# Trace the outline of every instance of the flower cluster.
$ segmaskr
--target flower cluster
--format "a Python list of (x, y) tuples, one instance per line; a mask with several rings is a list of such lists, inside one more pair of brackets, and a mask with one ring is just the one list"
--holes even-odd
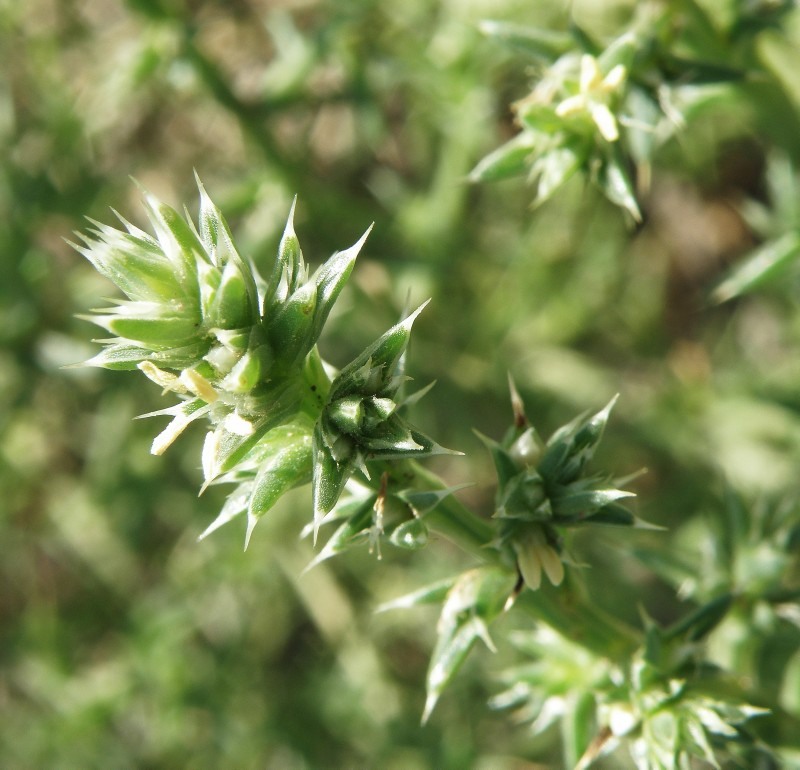
[(205, 417), (212, 423), (201, 454), (205, 483), (233, 483), (237, 485), (206, 534), (243, 512), (248, 516), (248, 538), (256, 521), (289, 489), (313, 480), (316, 526), (335, 504), (353, 472), (370, 481), (369, 463), (407, 457), (424, 457), (444, 449), (400, 418), (397, 392), (403, 381), (402, 360), (418, 310), (384, 334), (333, 379), (315, 347), (331, 310), (345, 284), (369, 232), (351, 247), (335, 254), (311, 274), (307, 267), (293, 225), (293, 204), (276, 257), (265, 279), (239, 254), (225, 220), (198, 180), (200, 203), (198, 226), (149, 194), (143, 195), (154, 237), (121, 218), (124, 231), (97, 222), (76, 248), (127, 295), (112, 308), (97, 311), (88, 318), (114, 335), (88, 364), (114, 369), (137, 369), (180, 399), (177, 404), (146, 416), (164, 415), (173, 418), (153, 442), (152, 452), (160, 455), (192, 421)]
[(448, 452), (428, 437), (408, 424), (398, 413), (397, 393), (404, 380), (402, 362), (413, 322), (424, 305), (387, 332), (340, 372), (331, 385), (328, 401), (315, 428), (313, 441), (314, 463), (314, 494), (315, 526), (333, 508), (349, 478), (357, 469), (366, 479), (371, 478), (366, 461), (399, 459)]
[(563, 535), (564, 530), (588, 524), (631, 526), (643, 524), (630, 511), (617, 502), (634, 494), (612, 486), (606, 476), (588, 475), (585, 470), (601, 438), (616, 397), (603, 409), (593, 416), (582, 415), (560, 429), (544, 444), (526, 418), (521, 400), (512, 383), (512, 399), (515, 415), (514, 426), (501, 443), (483, 437), (494, 461), (498, 479), (494, 517), (500, 521), (498, 547), (507, 553), (510, 548), (525, 583), (534, 590), (540, 588), (543, 572), (555, 586), (564, 580), (564, 562), (570, 563)]
[(531, 723), (532, 732), (539, 734), (560, 721), (568, 766), (585, 770), (624, 745), (639, 770), (665, 770), (694, 767), (697, 758), (716, 768), (736, 755), (745, 762), (736, 766), (760, 766), (756, 757), (767, 767), (776, 766), (747, 724), (751, 718), (767, 715), (767, 711), (748, 703), (735, 678), (703, 659), (705, 638), (724, 618), (731, 605), (731, 595), (723, 595), (700, 607), (667, 629), (650, 622), (642, 645), (625, 664), (615, 663), (547, 627), (512, 634), (512, 643), (529, 660), (504, 672), (501, 679), (508, 687), (490, 701), (494, 708), (512, 708), (518, 720)]
[[(606, 45), (573, 22), (568, 31), (560, 32), (502, 22), (484, 21), (483, 31), (492, 38), (527, 54), (538, 76), (529, 94), (512, 105), (520, 133), (480, 161), (470, 176), (475, 181), (487, 181), (525, 174), (536, 186), (535, 204), (545, 201), (580, 171), (614, 204), (626, 211), (635, 222), (642, 220), (637, 193), (646, 188), (653, 153), (686, 125), (688, 113), (719, 95), (719, 89), (743, 79), (743, 71), (730, 64), (730, 58), (714, 61), (701, 34), (688, 45), (675, 31), (703, 22), (706, 32), (714, 27), (698, 7), (689, 11), (681, 4), (638, 3), (628, 27)], [(742, 30), (751, 35), (760, 28), (743, 14)], [(740, 40), (745, 50), (747, 34)]]
[[(638, 40), (629, 33), (621, 37), (602, 53), (548, 50), (547, 65), (530, 93), (512, 105), (520, 133), (481, 161), (471, 173), (472, 181), (487, 181), (523, 173), (536, 183), (536, 204), (546, 201), (579, 170), (584, 170), (610, 200), (626, 209), (636, 221), (641, 218), (632, 183), (620, 146), (624, 110), (629, 93), (629, 75)], [(486, 24), (485, 31), (495, 37), (508, 38), (511, 32), (506, 25)]]

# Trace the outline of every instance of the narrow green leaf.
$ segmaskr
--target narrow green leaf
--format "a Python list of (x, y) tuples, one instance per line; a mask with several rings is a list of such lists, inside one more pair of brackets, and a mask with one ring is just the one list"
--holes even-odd
[(154, 314), (161, 311), (161, 307), (155, 307), (152, 316), (145, 311), (135, 315), (122, 315), (126, 308), (119, 308), (119, 314), (98, 315), (89, 317), (93, 322), (122, 338), (144, 344), (154, 350), (160, 350), (187, 345), (198, 336), (198, 322), (189, 315), (162, 316)]
[[(479, 638), (487, 642), (488, 634), (485, 622), (478, 616), (468, 615), (461, 623), (448, 630), (447, 634), (440, 633), (433, 652), (427, 678), (427, 694), (422, 719), (423, 725), (427, 722), (441, 695), (465, 661), (475, 642)], [(491, 649), (491, 640), (486, 643)]]
[(482, 567), (461, 574), (447, 595), (437, 627), (438, 639), (429, 664), (427, 679), (427, 695), (422, 721), (426, 722), (445, 688), (451, 681), (465, 660), (475, 641), (480, 638), (493, 650), (493, 646), (488, 634), (488, 626), (502, 610), (516, 582), (516, 576), (513, 572), (491, 567)]
[(185, 285), (192, 276), (196, 276), (198, 259), (206, 259), (204, 249), (192, 229), (176, 211), (144, 190), (143, 200), (147, 213), (155, 232), (157, 240), (164, 254), (173, 266), (181, 282)]
[(387, 331), (343, 369), (333, 382), (331, 388), (331, 400), (362, 391), (364, 379), (362, 370), (375, 371), (379, 376), (373, 391), (361, 395), (372, 395), (389, 396), (393, 394), (383, 392), (391, 389), (391, 380), (394, 367), (406, 349), (413, 323), (428, 303), (427, 301), (410, 315)]
[(747, 76), (747, 72), (740, 68), (715, 62), (675, 55), (669, 52), (664, 52), (661, 56), (661, 66), (665, 75), (672, 81), (679, 81), (682, 85), (697, 86), (731, 83), (743, 80)]
[(418, 590), (381, 604), (375, 612), (383, 612), (398, 609), (408, 609), (416, 606), (442, 603), (458, 579), (457, 576), (438, 581)]
[(725, 594), (711, 600), (671, 626), (663, 632), (664, 638), (668, 640), (684, 637), (689, 641), (698, 641), (704, 637), (724, 619), (733, 604), (733, 595)]
[(213, 327), (227, 330), (243, 328), (253, 324), (256, 320), (255, 308), (251, 304), (247, 282), (235, 261), (230, 261), (225, 266), (222, 272), (219, 285), (216, 290), (213, 303), (210, 308), (208, 323)]
[(312, 337), (313, 331), (314, 314), (317, 302), (317, 286), (312, 283), (307, 283), (296, 290), (283, 304), (270, 322), (267, 331), (272, 346), (279, 358), (289, 364), (303, 358), (313, 345)]
[(195, 172), (195, 179), (200, 195), (199, 225), (201, 242), (214, 265), (220, 269), (224, 264), (218, 253), (218, 246), (226, 228), (220, 211), (209, 197), (198, 175)]
[(99, 367), (111, 370), (135, 370), (142, 361), (149, 360), (151, 352), (148, 348), (126, 343), (114, 343), (108, 345), (100, 352), (84, 363), (85, 366)]
[[(557, 114), (555, 105), (543, 104), (537, 102), (527, 103), (523, 101), (516, 106), (517, 116), (534, 147), (539, 146), (539, 150), (536, 154), (536, 158), (542, 157), (549, 152), (553, 138), (565, 129), (565, 118)], [(543, 142), (539, 137), (546, 137), (547, 141)]]
[(620, 65), (624, 66), (626, 70), (630, 70), (635, 56), (641, 45), (641, 41), (634, 32), (625, 32), (614, 40), (597, 58), (598, 65), (601, 71), (604, 75), (608, 74), (615, 66)]
[(420, 452), (424, 447), (414, 440), (410, 426), (398, 414), (393, 414), (387, 419), (380, 423), (368, 434), (361, 434), (357, 438), (364, 451), (375, 457), (384, 457), (386, 452), (390, 455), (401, 455), (409, 452), (414, 453)]
[(374, 516), (373, 504), (375, 500), (371, 498), (363, 501), (349, 518), (338, 527), (317, 556), (311, 561), (304, 571), (308, 571), (320, 563), (351, 548), (362, 544), (368, 539), (370, 528), (373, 522)]
[(637, 223), (641, 221), (642, 217), (636, 198), (632, 182), (624, 166), (624, 160), (617, 149), (601, 166), (595, 180), (600, 189), (611, 202), (627, 211)]
[(593, 451), (601, 440), (604, 431), (611, 411), (617, 402), (619, 396), (617, 393), (602, 409), (592, 416), (575, 431), (574, 446), (576, 450)]
[(323, 438), (319, 422), (315, 428), (313, 438), (313, 470), (312, 474), (314, 517), (314, 534), (315, 538), (322, 519), (336, 504), (353, 469), (353, 465), (348, 462), (337, 462)]
[(248, 509), (248, 515), (259, 518), (272, 508), (284, 493), (311, 480), (312, 454), (312, 438), (310, 434), (299, 432), (285, 446), (278, 448), (262, 462), (255, 479)]
[(574, 429), (574, 434), (569, 444), (568, 456), (561, 469), (558, 479), (560, 483), (567, 484), (575, 480), (582, 472), (585, 466), (592, 457), (603, 435), (610, 413), (618, 398), (616, 394), (604, 408), (594, 415), (578, 424)]
[(568, 703), (562, 716), (561, 725), (561, 731), (564, 747), (565, 763), (567, 767), (575, 768), (583, 757), (597, 731), (596, 726), (596, 710), (597, 706), (594, 693), (577, 689), (568, 696)]
[[(234, 244), (233, 238), (224, 216), (208, 195), (197, 174), (196, 179), (201, 198), (200, 215), (201, 241), (209, 246), (208, 253), (202, 252), (202, 262), (210, 258), (213, 264), (223, 271), (223, 284), (225, 280), (226, 268), (231, 265), (229, 280), (237, 284), (241, 281), (247, 298), (246, 311), (242, 308), (233, 315), (243, 314), (249, 324), (253, 322), (259, 306), (258, 292), (252, 267), (242, 259)], [(231, 288), (232, 296), (230, 302), (237, 301), (242, 289), (237, 285), (235, 290)], [(226, 307), (224, 315), (236, 308)], [(233, 325), (224, 328), (238, 328)]]
[(529, 132), (520, 134), (493, 151), (482, 159), (469, 174), (469, 181), (474, 183), (485, 182), (492, 182), (527, 173), (531, 162), (531, 157), (537, 143), (534, 135)]
[(475, 433), (488, 449), (494, 463), (499, 487), (502, 488), (513, 478), (519, 474), (521, 470), (508, 451), (497, 442), (474, 429)]
[(361, 429), (364, 418), (364, 411), (362, 400), (358, 395), (353, 396), (348, 396), (338, 399), (326, 407), (327, 417), (336, 428), (344, 433), (353, 434), (358, 434)]
[(571, 446), (568, 438), (562, 438), (555, 441), (551, 438), (546, 446), (541, 459), (537, 467), (540, 476), (548, 483), (557, 483), (563, 477), (565, 468), (569, 457)]
[(197, 541), (201, 541), (225, 524), (248, 510), (248, 505), (253, 487), (253, 483), (249, 481), (239, 485), (227, 498), (219, 514), (214, 520), (201, 534)]
[(317, 341), (333, 306), (351, 273), (356, 259), (372, 228), (371, 225), (358, 241), (351, 247), (335, 254), (317, 270), (310, 280), (316, 285), (316, 305), (314, 310), (313, 325), (309, 341), (313, 345)]
[[(463, 453), (443, 447), (428, 436), (422, 433), (412, 426), (408, 425), (397, 416), (398, 421), (403, 422), (408, 431), (407, 437), (396, 443), (386, 440), (386, 446), (382, 446), (385, 440), (379, 439), (375, 441), (371, 439), (364, 441), (363, 445), (364, 453), (368, 455), (367, 459), (384, 460), (427, 457), (437, 455), (462, 455)], [(394, 414), (392, 420), (396, 417)]]
[(594, 489), (570, 492), (568, 486), (563, 492), (554, 496), (551, 500), (555, 516), (568, 518), (575, 517), (582, 519), (591, 516), (606, 505), (620, 499), (635, 496), (632, 492), (616, 489)]
[(599, 46), (575, 20), (571, 18), (569, 24), (569, 32), (577, 47), (584, 52), (596, 57), (600, 55), (601, 51)]
[[(651, 528), (638, 519), (632, 512), (620, 505), (611, 503), (602, 507), (594, 513), (585, 518), (582, 518), (572, 523), (600, 524), (605, 525), (634, 527), (641, 524), (641, 528)], [(656, 527), (651, 527), (654, 529), (661, 529)]]
[(70, 244), (91, 262), (95, 269), (110, 280), (131, 299), (163, 302), (184, 296), (186, 290), (177, 279), (172, 266), (154, 242), (123, 233), (109, 226), (91, 220), (96, 229), (90, 234), (77, 233), (86, 245)]
[(757, 248), (741, 263), (735, 266), (730, 274), (717, 286), (712, 295), (715, 301), (721, 303), (742, 295), (776, 280), (795, 264), (800, 256), (800, 232), (790, 232)]
[(624, 122), (627, 146), (635, 163), (639, 165), (649, 163), (656, 148), (662, 144), (661, 131), (668, 123), (663, 120), (664, 116), (661, 106), (650, 91), (634, 83), (630, 83), (624, 103), (623, 112), (629, 119)]
[(555, 31), (548, 29), (530, 27), (502, 21), (484, 20), (478, 25), (481, 32), (489, 37), (496, 39), (536, 58), (549, 62), (554, 60), (571, 49), (573, 44), (572, 36), (568, 33)]
[(290, 294), (294, 292), (303, 275), (305, 269), (302, 251), (294, 227), (294, 215), (297, 201), (296, 196), (292, 203), (273, 267), (266, 284), (266, 289), (264, 297), (264, 312), (267, 313), (270, 307), (280, 306)]
[(566, 140), (561, 146), (553, 148), (542, 154), (532, 168), (531, 175), (537, 179), (537, 190), (534, 204), (539, 205), (545, 202), (579, 170), (585, 161), (587, 148), (585, 143), (581, 138)]
[(396, 493), (398, 498), (410, 506), (417, 517), (421, 518), (433, 510), (445, 499), (456, 492), (468, 487), (471, 484), (461, 484), (455, 486), (437, 490), (402, 490)]

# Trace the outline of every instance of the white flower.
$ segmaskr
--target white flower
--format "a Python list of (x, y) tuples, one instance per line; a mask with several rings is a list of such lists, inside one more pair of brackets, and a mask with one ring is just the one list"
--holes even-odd
[(533, 590), (537, 590), (541, 586), (542, 570), (551, 583), (556, 586), (560, 585), (564, 577), (564, 566), (557, 552), (547, 541), (545, 533), (541, 527), (537, 526), (526, 531), (518, 538), (513, 541), (513, 546), (517, 556), (518, 567), (527, 586)]
[(587, 112), (605, 140), (609, 142), (617, 141), (619, 137), (618, 123), (608, 104), (609, 99), (622, 86), (627, 74), (626, 68), (620, 64), (614, 66), (607, 75), (603, 77), (596, 58), (590, 55), (583, 55), (581, 59), (579, 83), (579, 92), (561, 101), (556, 108), (556, 113), (560, 118)]

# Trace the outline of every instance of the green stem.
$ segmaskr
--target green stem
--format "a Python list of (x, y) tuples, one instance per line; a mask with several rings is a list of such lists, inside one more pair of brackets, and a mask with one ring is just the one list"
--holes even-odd
[[(481, 561), (499, 561), (500, 554), (490, 546), (496, 537), (496, 531), (492, 523), (478, 516), (451, 494), (426, 515), (426, 522), (437, 532)], [(417, 462), (411, 461), (404, 465), (413, 479), (411, 483), (420, 489), (444, 489), (448, 486), (435, 474)]]
[(642, 642), (640, 633), (623, 622), (600, 609), (590, 598), (575, 579), (568, 574), (561, 586), (555, 587), (546, 582), (536, 591), (524, 590), (515, 603), (524, 611), (558, 631), (561, 635), (599, 655), (621, 664), (627, 662)]

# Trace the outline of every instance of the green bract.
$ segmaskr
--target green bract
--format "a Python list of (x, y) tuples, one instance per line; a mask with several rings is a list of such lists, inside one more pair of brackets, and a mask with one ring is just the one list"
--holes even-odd
[[(225, 220), (199, 181), (200, 205), (198, 226), (146, 192), (144, 198), (154, 237), (121, 218), (124, 231), (97, 222), (76, 248), (128, 297), (88, 318), (116, 336), (101, 341), (106, 348), (86, 363), (112, 369), (137, 369), (181, 400), (175, 405), (145, 416), (171, 416), (170, 424), (154, 439), (152, 452), (160, 455), (193, 420), (206, 417), (211, 424), (201, 455), (205, 484), (236, 483), (235, 490), (204, 536), (240, 513), (248, 514), (248, 540), (254, 524), (286, 491), (314, 479), (315, 525), (334, 507), (348, 478), (357, 470), (369, 480), (369, 462), (430, 455), (445, 450), (399, 417), (396, 395), (403, 378), (401, 362), (413, 323), (421, 308), (387, 332), (332, 380), (315, 346), (333, 306), (344, 286), (370, 230), (355, 245), (334, 255), (310, 275), (293, 226), (293, 203), (275, 261), (264, 279), (238, 251)], [(409, 527), (397, 537), (402, 546), (422, 536)]]
[(533, 589), (539, 588), (543, 572), (554, 585), (559, 585), (564, 577), (563, 558), (567, 560), (563, 534), (564, 529), (590, 524), (608, 524), (626, 526), (644, 525), (632, 513), (617, 502), (634, 494), (617, 488), (607, 476), (587, 475), (586, 468), (601, 438), (616, 397), (594, 416), (582, 415), (555, 432), (545, 445), (527, 420), (521, 400), (512, 383), (512, 401), (515, 412), (515, 425), (501, 443), (482, 437), (493, 458), (498, 479), (494, 516), (500, 523), (497, 546), (504, 551), (510, 549), (526, 584)]
[(313, 444), (314, 462), (314, 494), (315, 528), (336, 503), (346, 482), (356, 469), (369, 479), (368, 461), (413, 458), (449, 452), (408, 424), (397, 414), (398, 404), (394, 399), (404, 379), (401, 370), (402, 358), (407, 346), (412, 324), (425, 305), (390, 329), (340, 372), (331, 385), (328, 401), (315, 428)]

